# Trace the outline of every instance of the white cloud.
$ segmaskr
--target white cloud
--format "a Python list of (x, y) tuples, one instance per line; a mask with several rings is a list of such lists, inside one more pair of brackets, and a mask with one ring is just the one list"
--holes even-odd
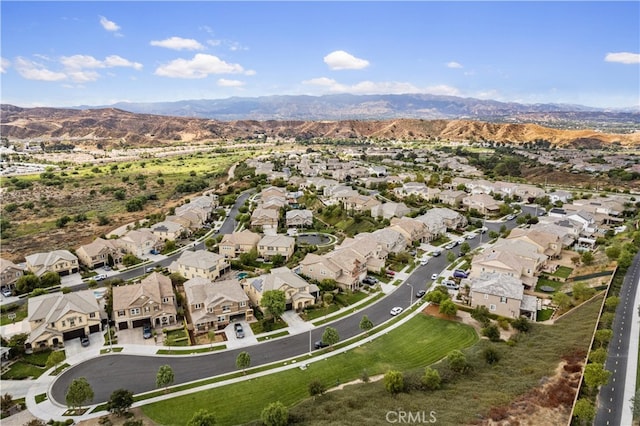
[(420, 91), (426, 93), (436, 95), (459, 96), (460, 94), (459, 90), (454, 87), (446, 85), (437, 85), (433, 86), (429, 86)]
[(204, 46), (196, 40), (192, 39), (188, 39), (174, 36), (164, 40), (155, 40), (150, 42), (151, 45), (176, 50), (203, 50)]
[(380, 82), (364, 81), (351, 85), (347, 85), (340, 83), (333, 79), (325, 77), (321, 77), (303, 81), (302, 83), (309, 86), (315, 86), (323, 89), (328, 92), (337, 93), (368, 94), (394, 94), (417, 93), (426, 93), (438, 95), (447, 95), (456, 96), (460, 94), (458, 89), (454, 87), (446, 85), (438, 85), (421, 88), (406, 82)]
[(640, 64), (640, 54), (627, 52), (616, 52), (614, 53), (608, 53), (605, 57), (605, 61), (609, 62), (613, 62), (627, 64)]
[(106, 57), (104, 63), (106, 67), (130, 67), (136, 70), (141, 70), (144, 66), (140, 63), (130, 61), (117, 55), (111, 55)]
[(239, 80), (233, 80), (221, 78), (222, 79), (218, 79), (217, 84), (218, 86), (225, 87), (241, 87), (245, 85), (245, 82), (243, 82)]
[(100, 75), (97, 71), (91, 70), (74, 70), (66, 72), (67, 78), (77, 83), (83, 83), (95, 81), (99, 79)]
[(11, 64), (9, 60), (3, 57), (0, 57), (0, 73), (6, 73)]
[(104, 61), (99, 60), (89, 55), (75, 55), (67, 57), (63, 57), (59, 60), (66, 68), (71, 70), (82, 69), (87, 69), (121, 67), (129, 67), (138, 70), (142, 69), (143, 65), (139, 63), (130, 61), (117, 55), (111, 55), (106, 57)]
[(114, 22), (109, 20), (105, 17), (104, 16), (100, 16), (100, 23), (105, 30), (112, 32), (116, 32), (121, 28)]
[(181, 59), (177, 59), (170, 62), (157, 68), (155, 74), (161, 76), (175, 78), (186, 78), (190, 79), (201, 78), (205, 78), (210, 74), (236, 74), (245, 72), (243, 68), (240, 64), (231, 64), (221, 60), (216, 56), (205, 54), (196, 54), (191, 60)]
[(456, 69), (463, 68), (462, 64), (459, 63), (455, 61), (450, 61), (452, 62), (449, 62), (445, 65), (449, 68), (453, 68)]
[(52, 71), (44, 67), (44, 65), (34, 62), (22, 57), (18, 57), (15, 61), (15, 67), (19, 74), (24, 78), (30, 80), (53, 81), (58, 81), (66, 79), (67, 77), (64, 73)]
[(369, 62), (366, 60), (354, 57), (354, 56), (342, 50), (338, 50), (330, 53), (323, 58), (325, 63), (329, 66), (331, 70), (357, 69), (361, 69), (365, 68), (369, 66)]

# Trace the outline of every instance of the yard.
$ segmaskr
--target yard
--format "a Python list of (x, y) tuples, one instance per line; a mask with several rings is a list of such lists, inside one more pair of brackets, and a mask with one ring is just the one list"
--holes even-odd
[[(6, 308), (3, 307), (1, 316), (0, 317), (0, 326), (16, 323), (21, 321), (27, 317), (27, 305), (25, 304), (21, 306), (10, 306)], [(14, 314), (16, 318), (9, 318), (9, 316), (13, 317)]]
[(293, 369), (226, 386), (222, 389), (212, 389), (143, 406), (143, 412), (154, 421), (163, 424), (182, 425), (199, 409), (206, 409), (215, 414), (217, 424), (239, 424), (249, 422), (259, 418), (262, 409), (271, 402), (278, 400), (289, 406), (296, 404), (308, 397), (308, 383), (313, 380), (319, 380), (328, 387), (347, 382), (360, 377), (364, 369), (371, 375), (383, 373), (392, 368), (403, 370), (416, 368), (436, 362), (452, 350), (467, 347), (477, 341), (477, 335), (471, 327), (449, 321), (441, 320), (426, 316), (417, 316), (397, 329), (352, 351), (310, 364), (306, 370)]
[(47, 370), (46, 366), (47, 360), (51, 353), (50, 349), (45, 351), (38, 352), (23, 355), (19, 360), (12, 364), (8, 370), (1, 377), (2, 380), (21, 380), (31, 378), (38, 378)]

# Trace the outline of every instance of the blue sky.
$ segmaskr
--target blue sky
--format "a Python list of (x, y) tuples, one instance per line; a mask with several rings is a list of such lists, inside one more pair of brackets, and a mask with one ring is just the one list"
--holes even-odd
[(218, 99), (236, 96), (408, 93), (428, 93), (527, 103), (567, 103), (601, 107), (631, 107), (640, 105), (640, 2), (268, 2), (171, 2), (1, 1), (1, 102), (27, 107), (48, 106), (106, 105), (120, 101), (151, 102), (191, 99)]

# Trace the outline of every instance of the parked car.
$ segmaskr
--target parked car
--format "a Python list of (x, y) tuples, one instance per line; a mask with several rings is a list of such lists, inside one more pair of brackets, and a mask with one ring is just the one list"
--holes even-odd
[(150, 324), (147, 324), (143, 325), (143, 337), (144, 339), (148, 339), (152, 337), (152, 332)]
[(444, 280), (442, 284), (449, 289), (453, 290), (457, 290), (459, 289), (459, 285), (453, 281), (451, 280)]
[(8, 297), (12, 296), (12, 290), (9, 288), (6, 287), (2, 288), (1, 292), (4, 297)]
[(372, 285), (376, 284), (379, 281), (373, 277), (367, 276), (362, 281), (363, 284)]
[(321, 349), (329, 346), (329, 345), (321, 340), (314, 342), (314, 348), (317, 349)]
[(235, 333), (237, 338), (244, 338), (244, 331), (242, 325), (239, 323), (235, 323), (234, 326)]
[(403, 311), (403, 308), (401, 307), (395, 307), (391, 309), (390, 314), (393, 316), (395, 316), (399, 314)]
[(456, 244), (452, 242), (452, 243), (447, 244), (445, 247), (445, 249), (449, 250), (454, 248)]
[(394, 276), (396, 274), (395, 271), (389, 270), (388, 271), (387, 269), (386, 274), (390, 276)]
[(510, 214), (506, 216), (506, 220), (513, 220), (516, 216), (514, 214)]
[(483, 234), (487, 232), (488, 228), (487, 227), (483, 227), (480, 229), (480, 233)]
[(146, 273), (150, 273), (154, 271), (156, 269), (153, 267), (148, 267), (145, 269)]
[(422, 265), (423, 266), (428, 264), (428, 259), (424, 258), (420, 259), (420, 265)]
[(84, 335), (85, 336), (81, 336), (80, 341), (82, 346), (85, 347), (86, 347), (90, 345), (90, 341), (88, 336)]
[(468, 276), (467, 272), (462, 270), (457, 269), (455, 270), (454, 271), (453, 276), (456, 278), (467, 278)]
[(433, 273), (435, 274), (432, 274), (431, 278), (432, 280), (436, 280), (437, 279), (439, 275), (437, 273)]
[(437, 257), (441, 255), (442, 251), (441, 250), (438, 250), (434, 251), (432, 255), (433, 257)]
[(416, 293), (416, 297), (418, 298), (422, 298), (426, 293), (426, 290), (420, 290)]
[(476, 234), (468, 234), (466, 237), (467, 240), (470, 240), (475, 238), (476, 236)]
[(95, 278), (92, 278), (96, 281), (101, 281), (106, 279), (108, 277), (104, 274), (99, 274), (93, 277)]

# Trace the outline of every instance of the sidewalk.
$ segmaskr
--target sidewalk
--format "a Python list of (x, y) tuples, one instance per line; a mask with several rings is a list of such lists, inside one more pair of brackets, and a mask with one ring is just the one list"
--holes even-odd
[[(638, 365), (638, 356), (639, 344), (637, 336), (640, 334), (640, 305), (637, 304), (640, 300), (640, 281), (636, 284), (635, 303), (629, 307), (632, 311), (630, 338), (628, 350), (626, 376), (623, 395), (623, 409), (621, 415), (621, 425), (632, 425), (633, 417), (633, 409), (631, 401), (636, 392), (636, 377)], [(628, 300), (625, 300), (625, 310)]]

